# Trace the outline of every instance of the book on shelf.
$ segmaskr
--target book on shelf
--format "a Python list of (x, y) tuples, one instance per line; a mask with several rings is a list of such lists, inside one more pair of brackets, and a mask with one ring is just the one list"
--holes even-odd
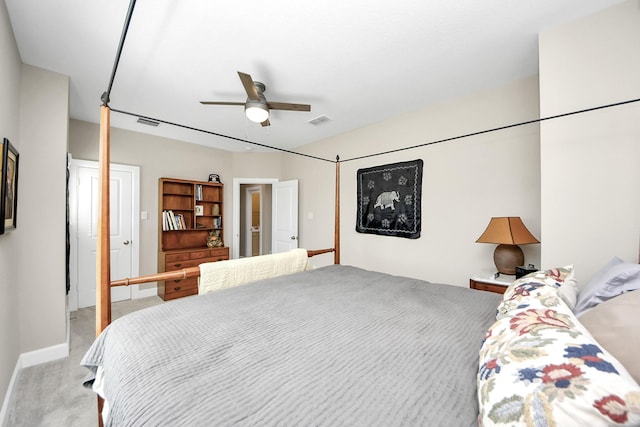
[(168, 231), (173, 230), (174, 226), (171, 215), (171, 211), (166, 210), (168, 211), (163, 211), (163, 230)]
[(177, 230), (185, 230), (186, 228), (186, 224), (184, 218), (185, 217), (181, 214), (174, 214), (176, 222)]
[(180, 214), (176, 214), (171, 210), (166, 210), (162, 212), (163, 219), (162, 217), (163, 222), (162, 226), (163, 231), (182, 230), (187, 230), (186, 222), (184, 218), (184, 215)]
[(202, 200), (202, 186), (201, 184), (197, 184), (196, 187), (196, 200), (198, 201)]
[(172, 230), (177, 230), (175, 218), (174, 214), (172, 210), (169, 210), (170, 226), (171, 231)]
[(162, 212), (162, 230), (164, 231), (168, 230), (168, 225), (167, 212), (168, 211), (164, 210)]

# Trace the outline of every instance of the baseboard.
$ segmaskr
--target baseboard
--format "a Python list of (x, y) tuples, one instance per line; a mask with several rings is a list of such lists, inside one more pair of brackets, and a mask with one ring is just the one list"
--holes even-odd
[(133, 285), (131, 291), (131, 299), (137, 299), (155, 296), (157, 296), (157, 287), (152, 287), (145, 289), (141, 290), (138, 285)]
[(32, 366), (60, 359), (69, 356), (69, 343), (64, 343), (21, 354), (19, 359), (22, 363), (22, 368), (26, 368)]

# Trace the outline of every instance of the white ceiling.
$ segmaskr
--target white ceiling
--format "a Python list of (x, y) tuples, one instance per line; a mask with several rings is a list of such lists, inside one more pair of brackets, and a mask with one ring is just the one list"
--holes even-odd
[[(288, 149), (319, 140), (445, 100), (538, 73), (537, 35), (540, 31), (607, 7), (621, 0), (407, 0), (395, 2), (364, 0), (269, 0), (219, 1), (205, 0), (137, 0), (110, 95), (110, 108), (210, 132), (199, 132), (164, 123), (155, 128), (136, 123), (137, 117), (114, 112), (111, 116), (112, 126), (158, 135), (234, 151), (260, 148), (242, 141), (216, 136), (211, 133)], [(101, 94), (108, 88), (130, 1), (124, 0), (5, 0), (23, 62), (70, 76), (70, 117), (98, 123)], [(271, 111), (270, 128), (246, 120), (242, 106), (202, 106), (199, 100), (245, 101), (246, 95), (236, 72), (241, 71), (266, 84), (266, 100), (311, 104), (311, 112)], [(313, 126), (307, 122), (323, 114), (332, 120)]]

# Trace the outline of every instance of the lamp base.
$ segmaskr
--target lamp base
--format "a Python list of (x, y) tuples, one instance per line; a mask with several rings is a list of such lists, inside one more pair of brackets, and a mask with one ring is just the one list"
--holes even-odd
[(524, 255), (522, 250), (518, 245), (501, 244), (496, 247), (494, 254), (494, 263), (499, 273), (507, 275), (515, 275), (515, 267), (524, 264)]

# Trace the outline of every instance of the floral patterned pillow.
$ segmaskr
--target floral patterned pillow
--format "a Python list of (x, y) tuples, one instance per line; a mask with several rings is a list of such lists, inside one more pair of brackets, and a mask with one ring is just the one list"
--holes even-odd
[(506, 290), (503, 297), (503, 302), (498, 309), (498, 318), (503, 314), (508, 312), (513, 308), (518, 306), (523, 299), (525, 300), (531, 297), (542, 298), (543, 300), (547, 297), (555, 297), (559, 296), (569, 302), (568, 300), (563, 297), (564, 292), (561, 292), (562, 288), (575, 286), (573, 265), (564, 267), (531, 273), (513, 282)]
[(479, 426), (507, 425), (512, 426), (558, 426), (581, 425), (589, 426), (628, 425), (640, 425), (640, 387), (619, 362), (597, 343), (559, 295), (558, 288), (567, 280), (571, 280), (573, 273), (571, 267), (530, 274), (514, 282), (507, 290), (497, 312), (497, 320), (487, 333), (480, 352), (480, 362), (478, 376)]

